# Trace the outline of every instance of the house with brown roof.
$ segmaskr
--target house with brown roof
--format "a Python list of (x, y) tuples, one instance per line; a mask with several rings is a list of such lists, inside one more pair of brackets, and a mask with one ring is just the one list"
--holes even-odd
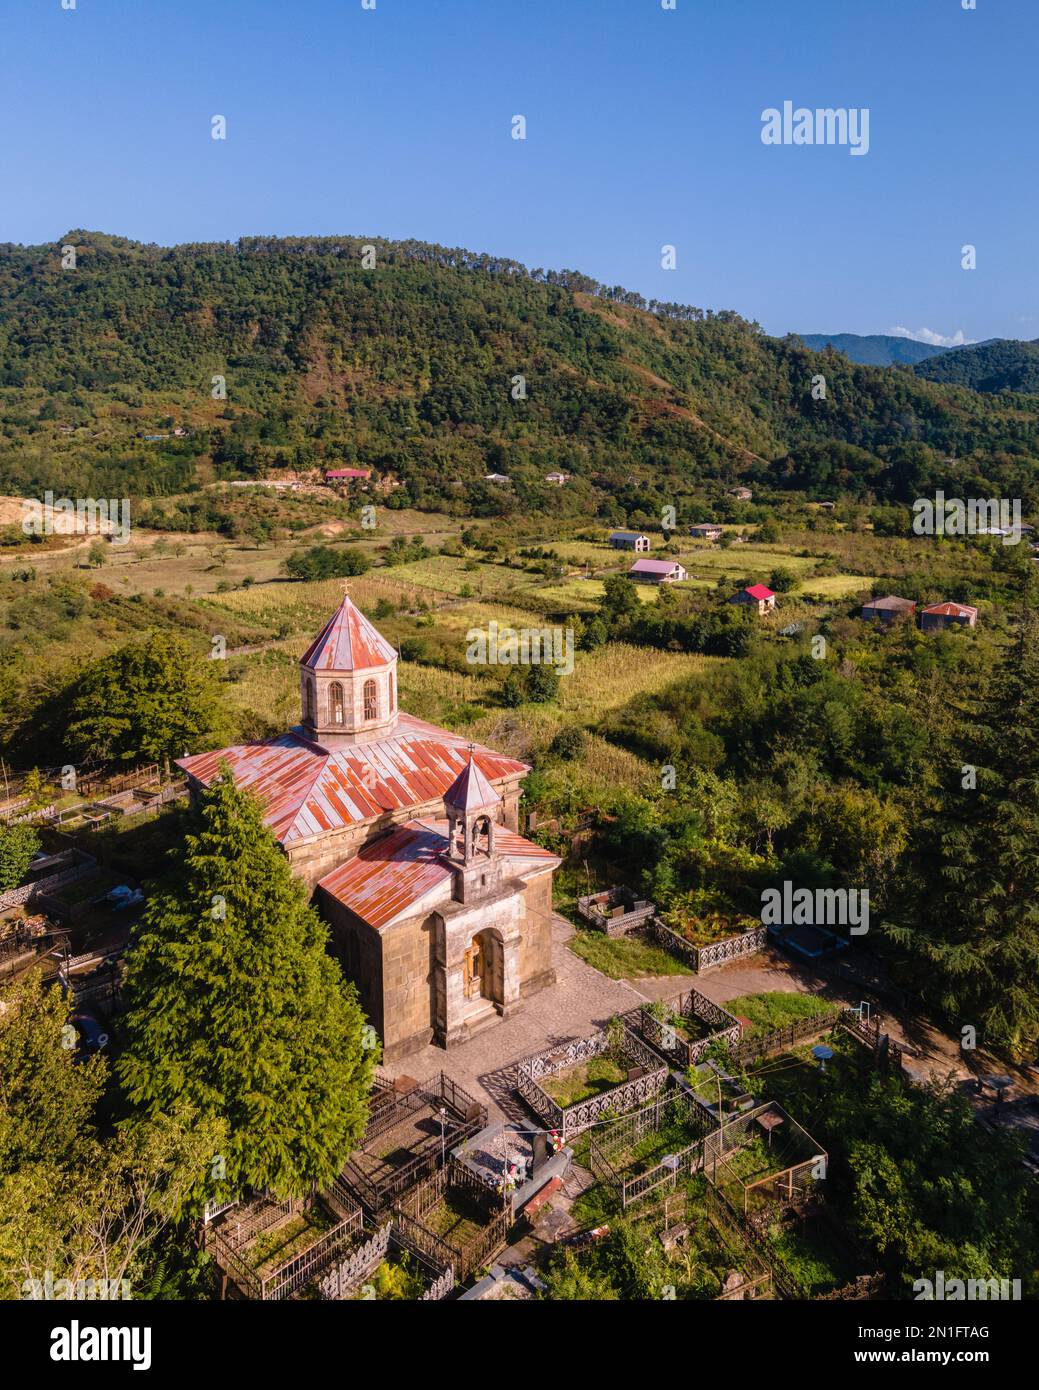
[(635, 580), (659, 584), (685, 581), (688, 576), (686, 569), (678, 562), (671, 560), (657, 560), (642, 558), (635, 561), (628, 570), (629, 577)]
[(397, 653), (347, 596), (300, 659), (301, 723), (273, 738), (178, 760), (195, 795), (218, 777), (224, 767), (259, 798), (268, 825), (296, 873), (306, 882), (331, 929), (332, 948), (382, 1041), (388, 1063), (433, 1042), (446, 1048), (519, 1011), (530, 996), (552, 982), (552, 877), (561, 860), (518, 833), (519, 786), (529, 766), (399, 710), (397, 699)]
[(915, 613), (916, 606), (915, 602), (895, 595), (889, 595), (878, 598), (873, 598), (862, 607), (862, 617), (867, 620), (878, 620), (886, 623), (890, 623), (901, 617), (906, 617)]
[(936, 631), (955, 626), (976, 627), (978, 608), (954, 602), (943, 602), (922, 609), (920, 615), (920, 631)]

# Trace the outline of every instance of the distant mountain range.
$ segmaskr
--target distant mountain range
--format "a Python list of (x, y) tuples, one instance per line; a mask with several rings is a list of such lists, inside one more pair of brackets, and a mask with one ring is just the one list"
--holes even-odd
[(857, 364), (873, 366), (909, 365), (920, 376), (932, 381), (967, 387), (980, 392), (992, 393), (1006, 390), (1039, 394), (1039, 340), (993, 339), (957, 348), (940, 347), (893, 335), (819, 334), (799, 334), (799, 338), (810, 350), (819, 351), (831, 346)]
[(935, 355), (945, 353), (948, 349), (893, 335), (861, 335), (849, 333), (833, 334), (797, 334), (805, 346), (814, 351), (821, 351), (830, 346), (846, 355), (851, 361), (861, 365), (876, 366), (887, 366), (902, 364), (913, 366)]

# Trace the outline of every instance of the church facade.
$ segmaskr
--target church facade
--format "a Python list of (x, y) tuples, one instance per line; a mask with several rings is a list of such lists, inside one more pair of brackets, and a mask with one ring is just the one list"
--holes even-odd
[(194, 792), (210, 784), (225, 769), (262, 801), (266, 821), (330, 927), (333, 950), (383, 1042), (384, 1059), (391, 1063), (432, 1042), (448, 1048), (518, 1011), (532, 994), (552, 983), (552, 878), (560, 859), (518, 834), (520, 784), (529, 767), (398, 710), (397, 653), (347, 596), (300, 660), (301, 723), (277, 738), (183, 758), (178, 762)]

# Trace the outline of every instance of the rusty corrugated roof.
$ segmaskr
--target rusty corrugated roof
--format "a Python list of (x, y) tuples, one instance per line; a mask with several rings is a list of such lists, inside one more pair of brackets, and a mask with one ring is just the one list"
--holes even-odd
[[(357, 855), (321, 879), (318, 886), (376, 929), (382, 929), (400, 916), (409, 914), (423, 898), (449, 893), (453, 871), (442, 858), (448, 844), (446, 820), (411, 821), (363, 848)], [(558, 856), (498, 824), (495, 828), (496, 852), (507, 861), (510, 875), (523, 878), (532, 871), (558, 867)]]
[(320, 671), (354, 671), (383, 666), (396, 659), (396, 651), (352, 602), (348, 595), (344, 595), (343, 601), (301, 659), (301, 664)]
[[(293, 731), (263, 742), (243, 745), (178, 759), (176, 764), (204, 786), (216, 778), (223, 763), (228, 764), (237, 784), (253, 791), (265, 806), (265, 820), (279, 841), (285, 845), (443, 797), (468, 762), (469, 740), (402, 713), (390, 733), (366, 742), (329, 750)], [(476, 744), (473, 755), (479, 771), (492, 783), (527, 773), (529, 766)]]

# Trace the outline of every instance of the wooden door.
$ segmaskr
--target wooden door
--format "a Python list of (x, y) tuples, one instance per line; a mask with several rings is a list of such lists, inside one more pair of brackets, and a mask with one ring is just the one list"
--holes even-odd
[(475, 938), (470, 947), (465, 951), (464, 966), (464, 987), (466, 999), (482, 994), (483, 956), (479, 941)]

